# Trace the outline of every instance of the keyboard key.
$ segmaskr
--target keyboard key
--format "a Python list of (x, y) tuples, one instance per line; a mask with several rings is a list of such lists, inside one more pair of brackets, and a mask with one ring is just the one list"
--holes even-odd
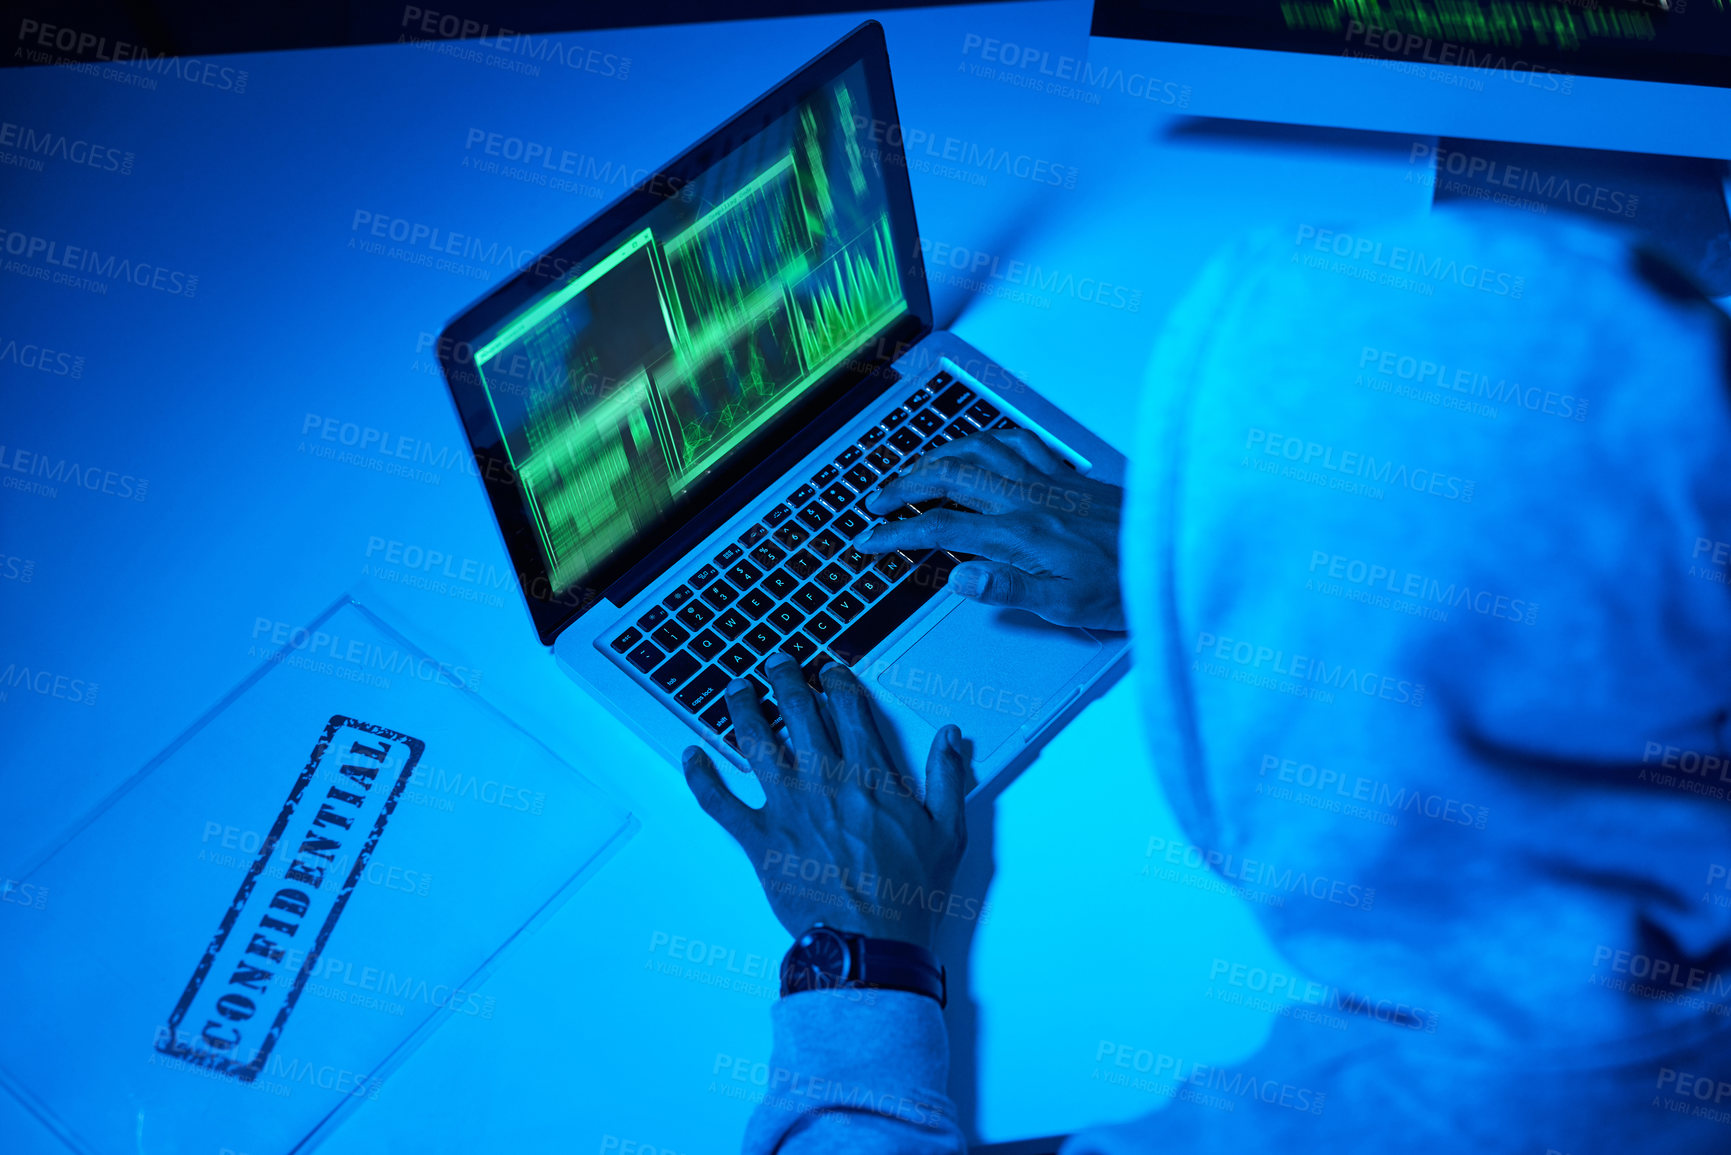
[(798, 627), (804, 621), (805, 615), (790, 603), (784, 603), (774, 609), (766, 620), (777, 628), (782, 634), (786, 634)]
[(921, 445), (923, 437), (911, 427), (904, 427), (892, 435), (889, 440), (889, 444), (902, 454), (910, 453)]
[(862, 464), (855, 466), (846, 473), (844, 481), (856, 491), (864, 490), (875, 484), (877, 480), (877, 471), (868, 466)]
[(940, 550), (932, 553), (908, 576), (831, 643), (831, 649), (840, 660), (850, 665), (855, 664), (932, 598), (946, 584), (949, 572), (959, 560), (952, 555)]
[(894, 428), (906, 420), (909, 414), (907, 409), (899, 407), (886, 416), (882, 423), (887, 428)]
[(840, 474), (840, 469), (835, 465), (831, 464), (823, 467), (812, 479), (812, 484), (819, 487), (827, 486), (831, 482)]
[(850, 540), (858, 535), (869, 523), (869, 519), (856, 509), (849, 509), (839, 517), (835, 521), (830, 528), (838, 532)]
[(884, 515), (885, 520), (891, 522), (904, 520), (919, 516), (924, 511), (921, 507), (922, 503), (911, 503), (902, 505)]
[(702, 569), (691, 576), (691, 586), (700, 589), (712, 583), (719, 575), (719, 571), (714, 565), (707, 565)]
[(689, 586), (681, 585), (663, 599), (663, 605), (670, 610), (676, 610), (688, 602), (695, 596), (693, 591)]
[(840, 467), (845, 468), (859, 459), (863, 452), (859, 446), (855, 445), (847, 447), (836, 459), (836, 465)]
[(932, 403), (932, 407), (938, 410), (946, 417), (952, 418), (965, 409), (975, 398), (973, 391), (960, 382), (956, 382), (936, 398)]
[(646, 630), (652, 630), (669, 617), (667, 608), (658, 605), (653, 607), (639, 619), (637, 623), (640, 628)]
[(691, 654), (682, 651), (673, 655), (650, 675), (652, 681), (665, 691), (671, 693), (682, 685), (702, 668), (702, 663)]
[(757, 661), (756, 655), (742, 646), (736, 645), (721, 656), (720, 665), (726, 669), (735, 677), (740, 677), (745, 675)]
[(869, 448), (875, 445), (885, 437), (887, 432), (883, 427), (879, 426), (866, 431), (858, 441), (858, 445)]
[(866, 461), (881, 473), (892, 470), (900, 459), (900, 455), (888, 445), (878, 447), (873, 453), (866, 457)]
[(916, 414), (912, 419), (911, 426), (922, 434), (929, 435), (934, 433), (946, 423), (946, 417), (930, 409), (926, 409)]
[(738, 605), (753, 619), (760, 617), (774, 605), (774, 600), (762, 591), (755, 589), (745, 594)]
[(1000, 415), (997, 408), (984, 400), (980, 400), (969, 409), (966, 415), (982, 429), (990, 426)]
[(820, 528), (829, 520), (832, 510), (819, 502), (813, 501), (799, 511), (799, 519), (813, 530)]
[(831, 530), (827, 529), (813, 538), (810, 544), (811, 551), (826, 559), (834, 556), (845, 544), (845, 540)]
[(715, 659), (725, 650), (725, 643), (713, 632), (709, 630), (701, 630), (692, 640), (689, 647), (691, 652), (706, 662)]
[(809, 502), (817, 493), (816, 488), (810, 485), (804, 485), (788, 496), (788, 504), (795, 508), (802, 506)]
[(765, 517), (765, 522), (772, 528), (776, 527), (792, 515), (792, 509), (787, 505), (778, 503)]
[(835, 596), (830, 602), (827, 609), (845, 622), (850, 621), (865, 609), (865, 603), (849, 592), (844, 592)]
[(726, 572), (728, 577), (738, 588), (743, 589), (755, 584), (762, 575), (762, 571), (747, 561), (739, 561)]
[(850, 545), (845, 552), (837, 559), (856, 574), (871, 565), (871, 557)]
[(653, 633), (653, 638), (664, 648), (671, 651), (684, 644), (691, 637), (690, 633), (675, 622), (668, 621)]
[(820, 608), (827, 600), (828, 595), (826, 591), (814, 584), (808, 584), (795, 593), (792, 600), (808, 613), (813, 612)]
[[(855, 499), (856, 495), (854, 490), (845, 485), (838, 482), (824, 491), (822, 497), (832, 510), (839, 511), (848, 507)], [(826, 511), (826, 521), (828, 516)]]
[(766, 570), (775, 567), (786, 555), (786, 551), (772, 542), (766, 541), (759, 544), (751, 553), (752, 560)]
[(765, 654), (776, 647), (779, 643), (779, 635), (767, 625), (760, 623), (744, 636), (744, 641), (759, 654)]
[(738, 608), (726, 610), (715, 620), (715, 629), (724, 635), (730, 640), (735, 639), (749, 627), (750, 619)]
[(892, 582), (910, 569), (914, 563), (907, 555), (898, 551), (892, 551), (878, 558), (875, 568), (886, 578)]
[(782, 651), (803, 662), (820, 652), (816, 643), (802, 632), (794, 632), (784, 640), (780, 647)]
[(1013, 429), (1020, 428), (1009, 417), (1000, 417), (991, 428), (996, 429)]
[(710, 666), (676, 693), (676, 700), (690, 712), (696, 714), (712, 706), (714, 702), (722, 697), (722, 692), (730, 678), (727, 672), (719, 666)]
[(755, 524), (742, 534), (739, 540), (742, 545), (749, 548), (755, 545), (769, 533), (768, 529), (763, 524)]
[(958, 418), (945, 429), (944, 434), (953, 439), (969, 436), (978, 430), (977, 426), (964, 415)]
[(907, 409), (912, 410), (924, 405), (931, 398), (931, 393), (926, 389), (922, 388), (908, 397), (904, 403)]
[(619, 653), (626, 653), (642, 641), (643, 635), (641, 631), (633, 627), (629, 628), (611, 643), (612, 647)]
[(717, 609), (723, 609), (732, 604), (737, 598), (737, 591), (722, 580), (718, 580), (702, 592), (704, 599)]
[(808, 578), (821, 567), (821, 561), (808, 551), (801, 550), (786, 560), (786, 568), (801, 580)]
[(651, 642), (644, 641), (628, 655), (629, 661), (642, 672), (647, 674), (659, 664), (663, 657), (662, 651)]
[(788, 597), (797, 586), (798, 582), (784, 570), (778, 570), (771, 573), (763, 580), (761, 588), (772, 596), (778, 599)]
[(778, 542), (790, 549), (796, 549), (809, 538), (809, 532), (797, 522), (789, 522), (776, 531), (775, 536)]
[(714, 617), (714, 612), (701, 599), (691, 602), (679, 611), (678, 616), (679, 620), (691, 629), (696, 630), (707, 624)]
[(853, 583), (850, 589), (861, 598), (868, 602), (874, 600), (888, 588), (888, 583), (879, 575), (871, 571), (867, 571)]
[(730, 566), (744, 554), (743, 548), (736, 544), (731, 544), (714, 558), (714, 563), (724, 569)]
[(913, 502), (897, 508), (884, 516), (885, 521), (897, 521), (917, 517), (932, 509), (944, 508), (961, 510), (965, 508), (945, 499), (939, 498)]
[[(714, 732), (718, 734), (725, 734), (731, 726), (731, 719), (726, 704), (724, 695), (718, 694), (710, 709), (701, 715), (701, 721)], [(725, 689), (725, 680), (723, 685)]]
[(846, 570), (832, 562), (817, 574), (817, 581), (832, 592), (840, 589), (848, 583), (850, 576)]
[(948, 370), (940, 370), (928, 383), (928, 388), (935, 392), (941, 391), (947, 385), (955, 379)]
[(806, 623), (805, 628), (807, 633), (820, 644), (828, 642), (832, 638), (838, 636), (840, 628), (837, 622), (825, 613), (819, 612), (812, 615)]
[(946, 433), (939, 433), (931, 438), (928, 444), (928, 449), (934, 449), (953, 440), (952, 436)]

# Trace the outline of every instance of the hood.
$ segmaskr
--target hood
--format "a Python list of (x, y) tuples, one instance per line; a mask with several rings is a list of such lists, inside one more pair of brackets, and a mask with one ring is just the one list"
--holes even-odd
[(1659, 1047), (1721, 1028), (1731, 1004), (1731, 749), (1725, 730), (1731, 699), (1731, 408), (1727, 408), (1727, 318), (1627, 236), (1505, 212), (1465, 210), (1366, 225), (1299, 224), (1230, 245), (1175, 310), (1150, 366), (1123, 532), (1125, 596), (1137, 644), (1139, 692), (1158, 774), (1190, 842), (1181, 859), (1208, 865), (1241, 891), (1282, 954), (1312, 978), (1461, 1047), (1550, 1046), (1561, 1063), (1582, 1043)]

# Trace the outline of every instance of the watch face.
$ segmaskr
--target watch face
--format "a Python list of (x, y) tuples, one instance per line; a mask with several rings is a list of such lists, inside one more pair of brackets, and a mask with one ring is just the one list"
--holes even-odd
[(798, 985), (804, 989), (823, 989), (836, 987), (846, 980), (850, 972), (851, 957), (847, 942), (842, 936), (826, 928), (815, 927), (798, 939), (789, 961), (802, 973), (803, 982)]

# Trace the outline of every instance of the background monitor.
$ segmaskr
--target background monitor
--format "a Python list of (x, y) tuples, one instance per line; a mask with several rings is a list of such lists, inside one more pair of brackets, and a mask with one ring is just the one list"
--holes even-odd
[(1088, 65), (1098, 68), (1127, 68), (1189, 87), (1191, 114), (1337, 127), (1716, 158), (1731, 156), (1731, 7), (1722, 0), (1538, 0), (1520, 3), (1410, 1), (1391, 6), (1368, 0), (1095, 0)]

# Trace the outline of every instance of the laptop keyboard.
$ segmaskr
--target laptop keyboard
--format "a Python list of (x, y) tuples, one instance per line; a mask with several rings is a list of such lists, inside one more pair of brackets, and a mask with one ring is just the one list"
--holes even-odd
[[(722, 690), (736, 676), (753, 682), (773, 730), (782, 720), (761, 666), (778, 649), (799, 661), (809, 685), (818, 689), (817, 671), (827, 658), (852, 666), (944, 588), (950, 568), (969, 557), (943, 550), (895, 551), (874, 558), (850, 544), (877, 517), (862, 507), (866, 498), (924, 451), (979, 430), (1015, 428), (1015, 424), (948, 372), (941, 372), (744, 531), (708, 564), (693, 572), (611, 642), (611, 647), (667, 696), (675, 707), (738, 750)], [(899, 520), (948, 503), (937, 500), (902, 506), (883, 520)]]

